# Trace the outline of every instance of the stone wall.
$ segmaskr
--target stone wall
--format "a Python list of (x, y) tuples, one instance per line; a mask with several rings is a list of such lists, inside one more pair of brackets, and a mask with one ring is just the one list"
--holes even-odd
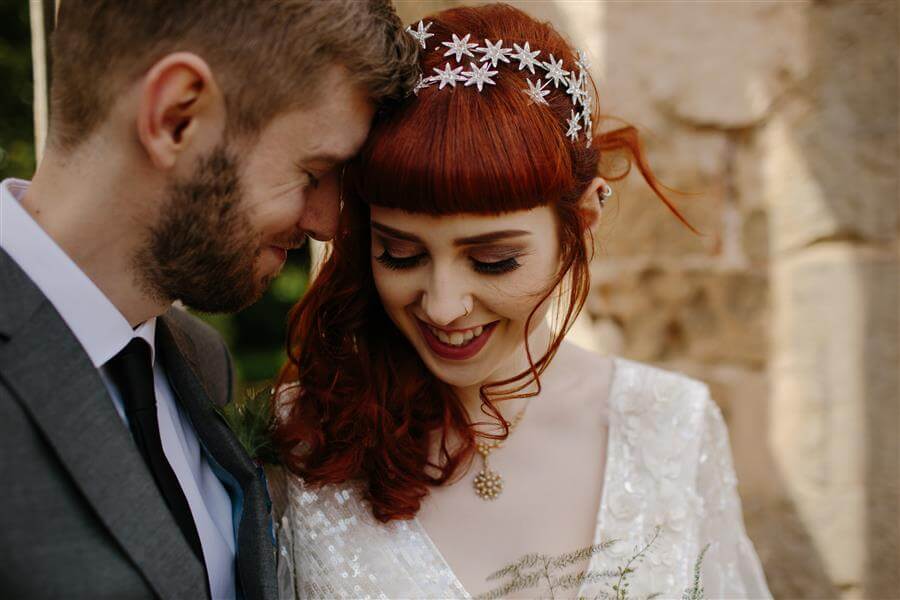
[[(580, 343), (608, 352), (680, 370), (709, 382), (729, 424), (748, 530), (763, 561), (774, 595), (787, 598), (900, 597), (900, 482), (900, 291), (900, 216), (898, 54), (900, 11), (894, 1), (742, 2), (672, 2), (511, 2), (537, 17), (549, 21), (592, 56), (602, 111), (640, 127), (654, 171), (669, 187), (690, 193), (675, 195), (679, 209), (704, 235), (691, 234), (634, 175), (616, 186), (616, 194), (604, 213), (593, 270), (593, 292), (575, 335)], [(461, 1), (401, 2), (396, 4), (407, 23)]]

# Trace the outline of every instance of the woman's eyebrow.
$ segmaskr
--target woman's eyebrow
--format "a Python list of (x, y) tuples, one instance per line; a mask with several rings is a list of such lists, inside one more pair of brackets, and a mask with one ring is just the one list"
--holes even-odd
[[(491, 243), (496, 241), (528, 235), (532, 235), (530, 231), (520, 230), (502, 230), (461, 238), (454, 240), (453, 244), (458, 247)], [(416, 243), (423, 244), (422, 240), (414, 234), (395, 229), (372, 220), (371, 224), (374, 229), (382, 233), (391, 237)]]
[(454, 241), (454, 246), (464, 246), (486, 244), (502, 240), (530, 235), (531, 231), (519, 230), (502, 230), (458, 239)]
[(375, 221), (371, 221), (372, 228), (384, 234), (397, 239), (408, 241), (420, 244), (422, 244), (422, 240), (413, 234), (386, 226)]

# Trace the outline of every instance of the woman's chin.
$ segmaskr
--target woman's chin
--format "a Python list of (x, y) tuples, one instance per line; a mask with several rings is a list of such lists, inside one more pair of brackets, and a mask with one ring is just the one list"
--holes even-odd
[(484, 371), (483, 365), (470, 364), (466, 365), (460, 364), (441, 364), (445, 362), (434, 356), (428, 349), (417, 349), (428, 371), (440, 381), (455, 388), (468, 388), (482, 385), (487, 377)]

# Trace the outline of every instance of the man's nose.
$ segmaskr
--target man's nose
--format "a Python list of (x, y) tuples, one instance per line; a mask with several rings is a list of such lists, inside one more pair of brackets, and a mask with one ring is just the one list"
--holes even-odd
[(298, 226), (314, 239), (321, 241), (329, 241), (336, 235), (340, 212), (340, 183), (336, 174), (332, 173), (322, 179), (316, 189), (308, 189), (305, 195), (305, 203), (302, 213), (298, 222)]

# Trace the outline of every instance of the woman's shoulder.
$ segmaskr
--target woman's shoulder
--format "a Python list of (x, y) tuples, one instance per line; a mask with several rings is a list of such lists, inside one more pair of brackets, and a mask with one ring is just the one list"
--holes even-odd
[(360, 482), (350, 481), (338, 484), (310, 485), (300, 476), (292, 472), (283, 466), (272, 466), (265, 471), (272, 504), (272, 513), (276, 522), (286, 519), (294, 529), (314, 531), (318, 528), (323, 530), (319, 533), (325, 533), (333, 526), (343, 527), (360, 519), (368, 520), (371, 510), (364, 498)]
[(716, 407), (711, 398), (708, 385), (699, 380), (674, 370), (670, 370), (653, 365), (619, 357), (613, 357), (613, 378), (610, 390), (610, 409), (619, 413), (633, 415), (645, 413), (665, 414), (701, 417), (707, 411)]

